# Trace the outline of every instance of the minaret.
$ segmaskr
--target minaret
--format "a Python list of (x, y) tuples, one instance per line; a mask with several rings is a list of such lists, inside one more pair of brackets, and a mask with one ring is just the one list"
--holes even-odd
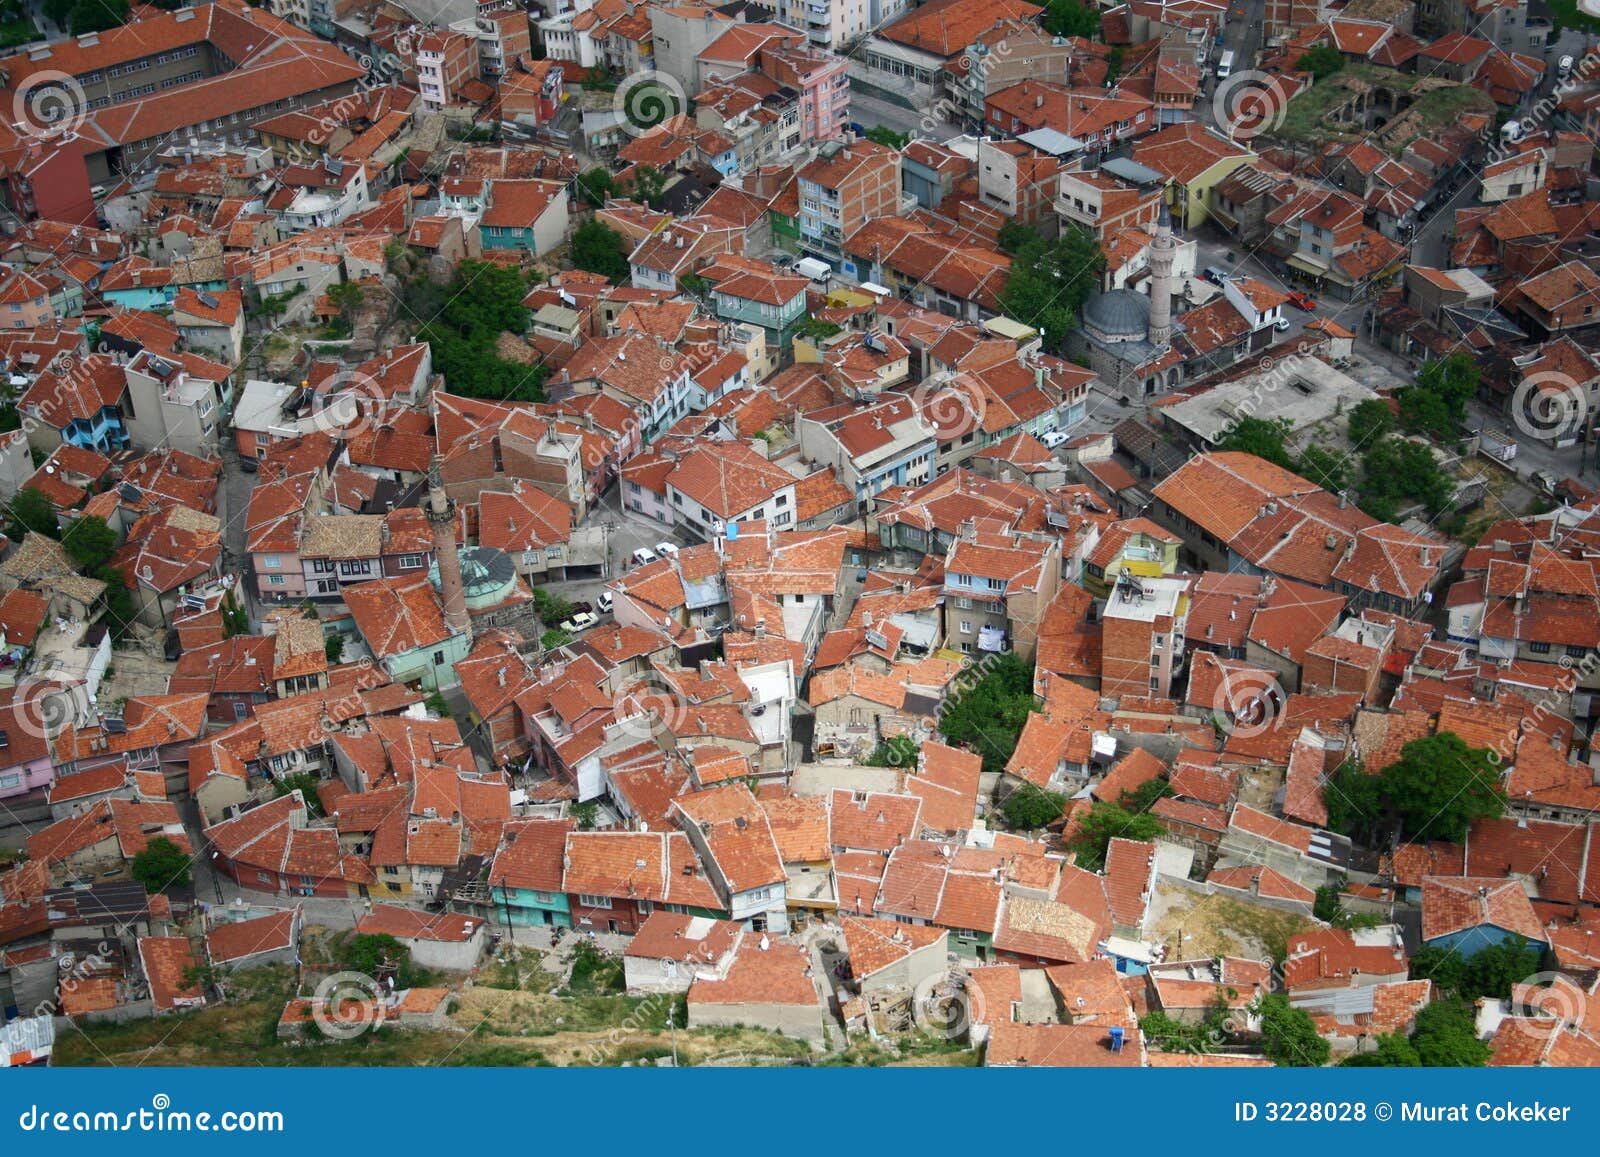
[(427, 515), (433, 537), (435, 556), (439, 572), (439, 583), (446, 627), (454, 634), (464, 634), (471, 639), (471, 622), (466, 609), (456, 536), (455, 508), (444, 492), (440, 470), (441, 456), (435, 455), (431, 460), (428, 477), (428, 500)]
[(1171, 307), (1172, 289), (1171, 280), (1177, 242), (1172, 236), (1171, 221), (1167, 206), (1163, 203), (1159, 213), (1156, 235), (1151, 245), (1150, 264), (1152, 272), (1148, 335), (1150, 343), (1160, 348), (1169, 347), (1172, 333)]

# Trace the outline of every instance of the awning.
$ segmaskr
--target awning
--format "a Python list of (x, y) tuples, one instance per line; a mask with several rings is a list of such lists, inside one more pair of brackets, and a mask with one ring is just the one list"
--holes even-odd
[(1297, 253), (1287, 258), (1285, 263), (1290, 267), (1317, 276), (1326, 276), (1329, 270), (1328, 266), (1316, 262)]

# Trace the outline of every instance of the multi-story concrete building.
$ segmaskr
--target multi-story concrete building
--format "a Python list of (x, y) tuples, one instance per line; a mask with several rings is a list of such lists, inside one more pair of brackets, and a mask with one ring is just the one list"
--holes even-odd
[(831, 142), (822, 146), (817, 157), (800, 169), (797, 175), (799, 203), (798, 226), (801, 248), (825, 260), (839, 261), (844, 240), (871, 219), (895, 213), (900, 197), (899, 152), (866, 140), (849, 143)]
[(1101, 672), (1101, 692), (1108, 696), (1169, 697), (1174, 676), (1181, 673), (1189, 603), (1189, 580), (1185, 578), (1141, 578), (1124, 571), (1107, 600), (1103, 617)]

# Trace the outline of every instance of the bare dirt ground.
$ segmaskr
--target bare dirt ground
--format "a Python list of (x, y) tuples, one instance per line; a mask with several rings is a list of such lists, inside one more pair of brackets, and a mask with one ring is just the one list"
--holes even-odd
[(112, 653), (106, 678), (102, 681), (98, 694), (98, 702), (109, 707), (128, 697), (166, 694), (174, 664), (166, 662), (162, 656), (162, 639), (158, 637), (115, 649)]
[(1151, 940), (1168, 945), (1168, 959), (1183, 960), (1228, 955), (1248, 958), (1282, 960), (1288, 938), (1300, 932), (1322, 926), (1308, 916), (1247, 904), (1227, 896), (1215, 895), (1208, 897), (1176, 885), (1160, 883), (1152, 902), (1159, 914), (1152, 924)]

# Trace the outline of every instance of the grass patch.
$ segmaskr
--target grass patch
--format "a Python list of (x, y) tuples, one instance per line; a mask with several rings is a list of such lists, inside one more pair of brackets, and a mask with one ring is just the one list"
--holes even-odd
[(594, 996), (617, 995), (626, 991), (623, 960), (607, 955), (589, 941), (579, 941), (574, 953), (571, 975), (565, 992), (574, 996)]

